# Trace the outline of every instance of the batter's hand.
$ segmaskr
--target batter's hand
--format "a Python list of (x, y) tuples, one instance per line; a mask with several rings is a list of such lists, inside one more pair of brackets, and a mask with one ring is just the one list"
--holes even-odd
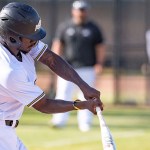
[(102, 111), (103, 109), (103, 104), (100, 99), (100, 91), (97, 90), (89, 86), (85, 88), (82, 90), (82, 91), (86, 100), (91, 100), (96, 99), (100, 101), (100, 107)]
[(97, 114), (96, 109), (96, 107), (101, 107), (99, 108), (103, 109), (102, 106), (102, 105), (101, 101), (95, 98), (96, 99), (86, 101), (86, 106), (88, 110), (92, 112), (92, 113), (96, 115)]

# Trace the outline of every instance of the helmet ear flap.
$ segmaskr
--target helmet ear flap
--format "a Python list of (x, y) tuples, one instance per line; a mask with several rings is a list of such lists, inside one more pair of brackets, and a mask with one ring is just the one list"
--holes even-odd
[(19, 37), (17, 35), (16, 37), (9, 35), (7, 38), (7, 42), (8, 46), (17, 48), (17, 49), (21, 46), (21, 42)]
[(10, 42), (12, 43), (16, 43), (17, 42), (14, 38), (10, 37)]
[(3, 34), (1, 34), (3, 40), (8, 46), (9, 47), (13, 47), (17, 49), (21, 46), (21, 40), (19, 36), (13, 33), (12, 34), (10, 30), (9, 33), (3, 30), (3, 33), (2, 31)]

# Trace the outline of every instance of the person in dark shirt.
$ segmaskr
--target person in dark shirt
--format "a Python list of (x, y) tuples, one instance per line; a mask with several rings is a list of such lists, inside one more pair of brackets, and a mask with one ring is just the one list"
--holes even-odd
[[(93, 86), (96, 74), (102, 73), (104, 59), (105, 49), (104, 41), (103, 36), (100, 30), (94, 22), (89, 20), (88, 15), (88, 9), (89, 5), (84, 1), (79, 0), (72, 3), (72, 17), (70, 20), (65, 22), (60, 25), (56, 33), (56, 36), (53, 43), (52, 49), (54, 49), (56, 54), (60, 55), (61, 56), (76, 70), (83, 80), (85, 80), (89, 85)], [(64, 99), (69, 100), (74, 96), (82, 100), (85, 100), (83, 95), (76, 86), (71, 83), (66, 81), (58, 76), (57, 83), (57, 85), (56, 98), (60, 98)], [(79, 129), (84, 132), (88, 131), (90, 128), (92, 120), (92, 114), (90, 111), (86, 110), (79, 110), (78, 113), (78, 121)], [(68, 118), (69, 112), (65, 113), (53, 114), (52, 122), (55, 127), (62, 127), (66, 125)], [(76, 91), (76, 95), (74, 94)]]

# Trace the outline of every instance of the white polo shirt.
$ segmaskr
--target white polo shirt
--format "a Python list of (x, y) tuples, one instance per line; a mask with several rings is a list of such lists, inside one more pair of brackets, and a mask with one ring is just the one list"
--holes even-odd
[(40, 41), (39, 42), (28, 54), (25, 54), (21, 53), (22, 55), (22, 62), (18, 61), (1, 43), (0, 46), (0, 120), (18, 120), (21, 116), (25, 106), (31, 107), (34, 104), (46, 95), (44, 93), (35, 83), (36, 79), (36, 75), (35, 64), (34, 65), (35, 60), (39, 61), (39, 59), (48, 47), (47, 45)]

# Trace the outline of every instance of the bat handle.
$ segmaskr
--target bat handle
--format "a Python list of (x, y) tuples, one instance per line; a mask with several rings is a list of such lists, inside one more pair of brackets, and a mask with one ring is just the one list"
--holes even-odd
[[(97, 114), (101, 113), (101, 111), (100, 107), (96, 107), (96, 110)], [(96, 99), (95, 97), (94, 99)]]

